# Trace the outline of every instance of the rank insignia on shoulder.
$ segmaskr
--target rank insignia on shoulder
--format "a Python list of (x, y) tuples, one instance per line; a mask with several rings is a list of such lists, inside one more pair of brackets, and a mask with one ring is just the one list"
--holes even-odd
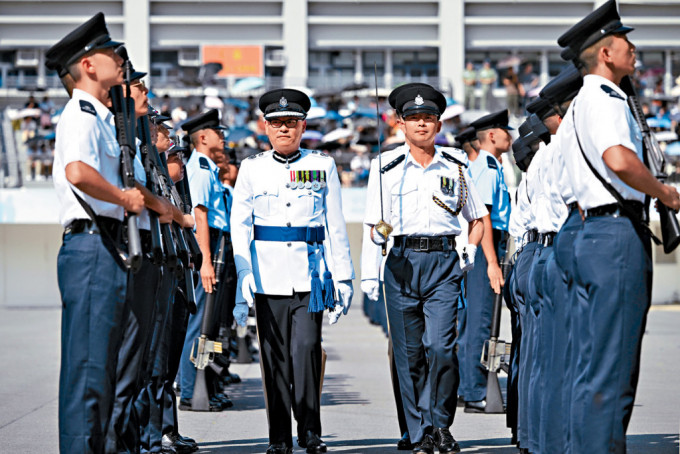
[(467, 164), (462, 162), (462, 161), (449, 154), (445, 152), (442, 152), (442, 156), (449, 161), (454, 162), (455, 164), (467, 167)]
[(385, 173), (395, 167), (405, 159), (406, 155), (402, 154), (389, 163), (382, 167), (381, 172), (381, 173)]
[(322, 170), (291, 170), (289, 173), (289, 177), (290, 181), (285, 185), (292, 189), (311, 189), (315, 191), (318, 191), (326, 187), (327, 183), (326, 175), (326, 171)]
[(487, 161), (488, 167), (492, 169), (496, 169), (498, 168), (496, 160), (491, 156), (487, 156)]
[(201, 169), (204, 169), (209, 170), (210, 168), (207, 158), (203, 157), (200, 157), (199, 160), (199, 164)]
[(600, 87), (600, 88), (611, 97), (623, 100), (625, 100), (623, 96), (614, 89), (611, 87), (604, 84), (603, 83)]
[(94, 105), (89, 102), (85, 100), (80, 100), (79, 102), (81, 111), (91, 114), (95, 116), (96, 116), (96, 111)]

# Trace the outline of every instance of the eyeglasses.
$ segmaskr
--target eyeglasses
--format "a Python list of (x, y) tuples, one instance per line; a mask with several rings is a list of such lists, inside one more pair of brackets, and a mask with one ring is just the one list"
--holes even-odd
[(274, 128), (278, 129), (279, 127), (280, 129), (283, 124), (285, 124), (287, 128), (295, 128), (300, 120), (302, 119), (297, 119), (293, 118), (293, 119), (284, 120), (278, 119), (273, 119), (269, 120), (270, 125)]
[(145, 81), (139, 80), (130, 84), (130, 87), (138, 87), (142, 90), (146, 89), (146, 86), (144, 82)]

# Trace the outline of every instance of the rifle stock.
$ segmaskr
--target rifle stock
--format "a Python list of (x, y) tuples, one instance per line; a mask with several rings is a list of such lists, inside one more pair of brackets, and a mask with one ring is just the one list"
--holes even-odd
[[(628, 96), (627, 102), (635, 119), (639, 126), (643, 136), (643, 144), (646, 154), (646, 160), (651, 172), (663, 184), (668, 176), (664, 173), (665, 161), (664, 155), (648, 125), (631, 79), (628, 75), (621, 80), (620, 87)], [(670, 253), (680, 245), (680, 227), (675, 211), (669, 208), (659, 201), (657, 208), (660, 216), (660, 220), (663, 248), (666, 254)]]

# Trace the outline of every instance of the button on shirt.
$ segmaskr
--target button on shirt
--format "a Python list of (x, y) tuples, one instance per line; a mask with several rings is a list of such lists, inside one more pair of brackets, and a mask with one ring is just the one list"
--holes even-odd
[(583, 86), (569, 108), (557, 132), (557, 138), (568, 175), (571, 181), (573, 190), (581, 208), (585, 210), (608, 204), (617, 203), (615, 199), (600, 182), (587, 165), (580, 150), (575, 131), (578, 131), (578, 138), (589, 161), (601, 176), (607, 181), (627, 200), (644, 201), (644, 194), (628, 186), (610, 169), (606, 166), (602, 157), (605, 151), (611, 147), (621, 145), (633, 151), (642, 161), (642, 134), (627, 104), (627, 95), (612, 82), (598, 75), (585, 75)]
[(490, 215), (493, 228), (507, 231), (510, 215), (510, 200), (507, 186), (504, 180), (503, 169), (502, 164), (488, 151), (481, 149), (476, 160), (471, 162), (469, 167), (473, 182), (484, 204), (492, 207)]
[[(243, 160), (233, 194), (231, 217), (231, 232), (235, 263), (239, 275), (252, 271), (256, 282), (257, 292), (269, 295), (290, 295), (311, 290), (311, 273), (316, 269), (322, 277), (325, 267), (321, 254), (323, 248), (326, 261), (335, 281), (354, 279), (354, 274), (345, 222), (343, 215), (339, 179), (334, 159), (320, 152), (303, 149), (299, 158), (289, 163), (276, 160), (270, 150)], [(322, 246), (300, 241), (289, 242), (252, 240), (253, 225), (280, 227), (324, 227), (326, 238)], [(321, 186), (305, 187), (290, 184), (292, 177), (299, 171), (325, 175), (326, 184)], [(242, 301), (243, 297), (237, 288), (237, 301)]]
[[(433, 201), (433, 195), (453, 210), (457, 210), (461, 184), (459, 166), (455, 163), (444, 158), (440, 150), (436, 149), (433, 159), (427, 167), (423, 168), (412, 156), (406, 144), (394, 150), (393, 160), (404, 154), (405, 159), (393, 168), (384, 172), (382, 176), (384, 220), (394, 228), (392, 235), (423, 235), (427, 236), (460, 235), (461, 227), (457, 216), (453, 215)], [(488, 212), (471, 181), (464, 170), (465, 184), (467, 188), (467, 198), (460, 214), (469, 222), (482, 217)], [(371, 226), (380, 222), (380, 197), (379, 178), (371, 178), (367, 193), (367, 201), (365, 217), (365, 224)], [(442, 190), (442, 177), (453, 181), (453, 190), (446, 193)], [(371, 164), (371, 173), (377, 175), (380, 170), (377, 157)], [(382, 160), (383, 168), (389, 164), (388, 160)]]
[(224, 195), (224, 188), (219, 179), (219, 169), (215, 163), (206, 155), (194, 150), (186, 165), (186, 171), (188, 178), (193, 206), (192, 209), (192, 216), (196, 207), (200, 205), (207, 208), (207, 218), (209, 227), (224, 231), (228, 231), (229, 227)]
[(79, 89), (74, 89), (72, 98), (68, 101), (62, 113), (56, 129), (56, 139), (53, 169), (53, 179), (60, 206), (60, 222), (64, 227), (76, 219), (90, 219), (72, 192), (72, 188), (87, 202), (97, 215), (123, 220), (124, 210), (122, 206), (100, 200), (87, 195), (70, 184), (66, 178), (65, 169), (68, 164), (79, 161), (92, 167), (108, 182), (118, 187), (123, 187), (120, 175), (120, 147), (116, 139), (114, 120), (113, 114), (99, 101), (88, 93)]

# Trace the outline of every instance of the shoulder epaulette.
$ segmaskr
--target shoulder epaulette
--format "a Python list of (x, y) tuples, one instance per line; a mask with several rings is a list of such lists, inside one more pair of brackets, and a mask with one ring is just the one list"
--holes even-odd
[(258, 158), (263, 156), (268, 152), (265, 151), (249, 156), (246, 158), (244, 159), (253, 159)]
[(600, 88), (611, 97), (623, 100), (625, 100), (624, 97), (619, 94), (616, 90), (609, 86), (604, 84), (603, 83), (600, 87)]
[(94, 105), (89, 102), (85, 100), (79, 100), (80, 107), (81, 111), (91, 114), (95, 116), (96, 116), (96, 111)]
[(449, 154), (445, 152), (442, 152), (442, 156), (449, 161), (454, 162), (455, 164), (467, 167), (467, 164)]
[(331, 157), (328, 153), (321, 151), (317, 150), (313, 150), (305, 149), (305, 151), (307, 151), (311, 154), (317, 155), (323, 157), (327, 157), (327, 158)]
[(489, 168), (493, 169), (497, 169), (497, 163), (495, 159), (491, 156), (487, 156), (487, 164)]
[(394, 168), (395, 167), (404, 160), (406, 156), (405, 154), (402, 154), (396, 158), (389, 163), (382, 167), (381, 172), (382, 173), (384, 173)]
[(199, 164), (201, 169), (204, 169), (209, 170), (210, 168), (208, 160), (204, 157), (200, 157), (199, 160)]

